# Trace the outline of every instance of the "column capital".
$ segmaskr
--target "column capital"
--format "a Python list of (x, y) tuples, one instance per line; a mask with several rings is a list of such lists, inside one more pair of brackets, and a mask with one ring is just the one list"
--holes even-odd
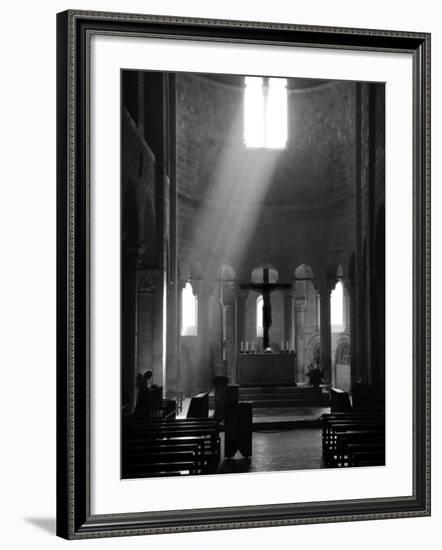
[(183, 290), (188, 282), (188, 280), (186, 279), (178, 279), (177, 283), (177, 287), (179, 290)]
[(234, 290), (234, 293), (238, 300), (246, 301), (248, 297), (250, 290), (248, 289), (241, 288), (239, 287), (241, 286), (237, 285)]
[(284, 299), (293, 300), (296, 294), (294, 285), (293, 284), (290, 288), (284, 289), (283, 288), (283, 293)]
[(335, 287), (337, 282), (337, 278), (329, 279), (331, 278), (327, 278), (325, 279), (321, 279), (313, 280), (313, 283), (316, 290), (319, 294), (321, 296), (330, 296), (330, 295), (332, 291)]
[(226, 308), (235, 306), (234, 305), (236, 300), (234, 295), (230, 295), (228, 296), (224, 295), (224, 296), (220, 298), (221, 305)]
[(240, 283), (236, 282), (229, 282), (227, 287), (223, 287), (224, 294), (228, 296), (232, 296), (238, 299), (246, 300), (249, 294), (250, 290), (249, 288), (243, 288)]
[(161, 288), (161, 283), (160, 272), (157, 270), (137, 270), (136, 274), (137, 280), (137, 293), (141, 295), (156, 295), (158, 288)]
[(213, 284), (210, 282), (202, 280), (194, 280), (196, 281), (191, 281), (191, 285), (193, 290), (193, 294), (199, 299), (208, 299), (212, 296), (214, 288)]
[(348, 292), (348, 293), (352, 293), (354, 291), (355, 285), (355, 279), (353, 278), (343, 278), (342, 281), (344, 288), (344, 290)]
[(223, 282), (220, 290), (221, 290), (219, 298), (222, 305), (224, 306), (233, 305), (236, 299), (238, 286), (236, 283), (230, 282)]

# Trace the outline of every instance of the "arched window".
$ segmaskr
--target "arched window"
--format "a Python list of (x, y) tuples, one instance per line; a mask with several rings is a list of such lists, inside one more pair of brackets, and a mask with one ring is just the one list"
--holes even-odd
[(346, 365), (350, 364), (350, 348), (348, 344), (349, 343), (342, 343), (338, 345), (336, 352), (336, 362), (337, 364)]
[(256, 304), (256, 329), (257, 337), (263, 337), (263, 296), (261, 295), (257, 297)]
[(244, 104), (244, 142), (247, 148), (258, 148), (281, 149), (285, 148), (287, 139), (287, 79), (281, 78), (245, 77)]
[(342, 332), (344, 329), (344, 298), (343, 285), (339, 280), (331, 294), (331, 322), (332, 332)]
[(315, 296), (316, 302), (315, 301), (316, 307), (316, 316), (318, 330), (320, 327), (320, 297), (318, 293), (317, 292)]
[(186, 336), (197, 336), (197, 300), (193, 293), (191, 284), (188, 281), (182, 291), (182, 304), (181, 327), (181, 335)]

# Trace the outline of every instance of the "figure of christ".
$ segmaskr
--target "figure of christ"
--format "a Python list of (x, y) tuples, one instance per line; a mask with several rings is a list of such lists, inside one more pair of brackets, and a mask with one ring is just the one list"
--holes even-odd
[(264, 351), (270, 351), (270, 328), (272, 324), (272, 313), (270, 296), (272, 291), (282, 289), (289, 289), (293, 285), (282, 283), (269, 283), (269, 268), (265, 267), (263, 270), (263, 283), (240, 284), (241, 288), (256, 290), (262, 294), (263, 298), (262, 318), (263, 334), (263, 347)]

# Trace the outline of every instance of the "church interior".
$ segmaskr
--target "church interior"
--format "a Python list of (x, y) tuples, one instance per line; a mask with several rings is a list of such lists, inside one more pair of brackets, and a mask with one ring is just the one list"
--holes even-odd
[(385, 87), (383, 83), (235, 75), (125, 70), (121, 72), (121, 355), (122, 478), (385, 465)]

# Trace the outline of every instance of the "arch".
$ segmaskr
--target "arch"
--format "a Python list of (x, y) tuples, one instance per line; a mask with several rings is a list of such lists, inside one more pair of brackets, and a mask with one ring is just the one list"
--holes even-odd
[(334, 383), (336, 387), (341, 389), (344, 391), (349, 391), (351, 387), (351, 352), (350, 339), (348, 334), (340, 334), (336, 340), (333, 361)]
[(263, 276), (263, 269), (268, 267), (269, 271), (269, 282), (274, 283), (278, 282), (279, 278), (279, 274), (277, 269), (273, 266), (269, 264), (265, 264), (260, 266), (253, 269), (251, 273), (251, 279), (253, 283), (262, 283), (264, 279)]
[(309, 340), (306, 345), (305, 366), (307, 366), (311, 364), (314, 365), (318, 364), (320, 361), (320, 334), (314, 334)]
[(191, 283), (187, 281), (182, 289), (181, 296), (181, 336), (197, 336), (197, 299), (194, 294)]
[(245, 308), (246, 312), (245, 317), (245, 329), (244, 340), (250, 343), (253, 342), (257, 343), (257, 301), (260, 295), (259, 291), (252, 289), (248, 292), (245, 304)]
[(342, 281), (338, 280), (334, 288), (331, 293), (330, 300), (330, 308), (331, 324), (332, 332), (342, 332), (345, 326), (344, 313), (344, 309), (345, 305), (344, 300), (344, 289)]
[(236, 277), (235, 271), (234, 270), (231, 266), (224, 264), (217, 269), (216, 273), (217, 279), (221, 280), (222, 281), (233, 281)]
[(262, 338), (263, 336), (263, 325), (262, 321), (263, 315), (263, 308), (264, 300), (263, 302), (263, 297), (261, 294), (257, 296), (256, 303), (256, 334), (258, 338)]
[(337, 346), (335, 354), (335, 360), (336, 364), (345, 365), (349, 365), (350, 363), (350, 345), (348, 341), (341, 341)]
[(294, 273), (295, 279), (313, 279), (313, 270), (309, 265), (305, 264), (301, 264), (295, 268)]

